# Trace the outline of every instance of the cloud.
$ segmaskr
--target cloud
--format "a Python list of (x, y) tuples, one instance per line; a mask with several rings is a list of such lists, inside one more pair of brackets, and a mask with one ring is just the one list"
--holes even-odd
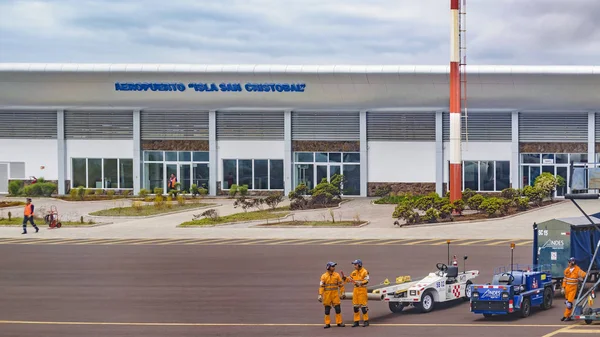
[[(449, 60), (450, 17), (449, 0), (285, 0), (224, 0), (216, 1), (184, 0), (62, 0), (32, 1), (0, 0), (0, 62), (39, 62), (198, 63), (355, 64), (447, 64)], [(536, 0), (474, 1), (467, 2), (467, 62), (471, 64), (594, 64), (600, 52), (600, 24), (596, 19), (600, 13), (600, 2), (593, 0)]]

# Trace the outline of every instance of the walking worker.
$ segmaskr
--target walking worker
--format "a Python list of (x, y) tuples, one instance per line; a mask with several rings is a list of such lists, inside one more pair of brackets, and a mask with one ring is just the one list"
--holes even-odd
[(360, 315), (359, 310), (362, 310), (363, 320), (363, 327), (369, 326), (368, 307), (368, 292), (366, 286), (369, 282), (369, 273), (363, 266), (361, 259), (357, 259), (352, 262), (355, 269), (348, 278), (343, 275), (343, 280), (347, 283), (353, 283), (354, 286), (352, 298), (354, 315), (354, 323), (351, 327), (359, 327)]
[(24, 216), (22, 225), (23, 227), (23, 233), (21, 234), (27, 234), (26, 225), (27, 227), (27, 222), (29, 221), (36, 231), (36, 234), (39, 230), (39, 228), (35, 225), (34, 220), (34, 205), (32, 204), (32, 200), (31, 198), (27, 198), (25, 207), (24, 208)]
[(345, 325), (342, 320), (341, 309), (341, 304), (340, 297), (345, 299), (345, 289), (343, 281), (339, 273), (335, 272), (335, 266), (338, 264), (334, 262), (328, 262), (326, 265), (326, 272), (321, 276), (320, 283), (318, 301), (324, 304), (325, 314), (324, 320), (325, 324), (324, 329), (330, 328), (330, 315), (331, 307), (333, 306), (335, 310), (336, 323), (338, 327), (344, 327)]
[(168, 190), (172, 190), (176, 189), (177, 178), (176, 178), (174, 174), (171, 174), (171, 176), (169, 180), (168, 186)]
[(564, 276), (562, 284), (561, 294), (565, 295), (565, 300), (566, 308), (563, 316), (560, 321), (571, 321), (571, 315), (578, 287), (579, 279), (585, 277), (587, 274), (576, 265), (575, 257), (572, 257), (568, 259), (569, 265), (564, 271)]

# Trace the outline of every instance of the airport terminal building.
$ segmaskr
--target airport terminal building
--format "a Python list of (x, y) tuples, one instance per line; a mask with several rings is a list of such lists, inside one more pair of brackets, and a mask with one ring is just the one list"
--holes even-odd
[[(286, 194), (302, 181), (312, 188), (322, 179), (341, 172), (346, 178), (346, 195), (371, 196), (379, 185), (390, 184), (397, 191), (445, 193), (448, 181), (449, 153), (449, 66), (305, 66), (259, 65), (49, 64), (0, 64), (0, 193), (7, 193), (9, 181), (43, 177), (58, 183), (60, 195), (78, 186), (94, 189), (132, 190), (165, 188), (170, 174), (175, 174), (185, 190), (192, 184), (206, 187), (211, 195), (225, 194), (232, 184), (247, 185), (252, 192), (282, 191)], [(571, 162), (596, 162), (600, 141), (600, 67), (506, 66), (468, 66), (467, 71), (467, 111), (462, 120), (463, 187), (483, 192), (500, 191), (507, 187), (523, 188), (544, 171), (562, 176), (569, 182)], [(556, 192), (559, 197), (569, 191), (562, 189)]]

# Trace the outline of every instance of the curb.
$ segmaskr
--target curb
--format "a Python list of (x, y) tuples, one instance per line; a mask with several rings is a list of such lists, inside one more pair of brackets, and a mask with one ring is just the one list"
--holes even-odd
[[(181, 224), (176, 226), (176, 228), (198, 228), (213, 227), (217, 227), (235, 225), (241, 225), (246, 224), (251, 225), (256, 222), (261, 222), (266, 220), (251, 220), (253, 221), (248, 221), (244, 222), (244, 221), (231, 222), (219, 224), (210, 225), (198, 226), (187, 226), (181, 227)], [(288, 217), (292, 216), (292, 213), (289, 214), (283, 217), (279, 218), (269, 219), (274, 221), (286, 219)], [(249, 227), (253, 227), (255, 226), (251, 226)]]
[(125, 219), (127, 220), (132, 219), (143, 219), (154, 218), (168, 215), (172, 215), (182, 213), (209, 208), (215, 207), (219, 207), (224, 206), (221, 204), (212, 204), (214, 205), (209, 205), (196, 208), (191, 208), (186, 210), (182, 210), (165, 213), (153, 215), (145, 216), (103, 216), (93, 215), (87, 214), (88, 217), (93, 218), (106, 218)]
[(465, 224), (485, 222), (490, 222), (500, 220), (508, 219), (530, 213), (535, 211), (540, 210), (554, 206), (567, 201), (568, 200), (559, 201), (552, 204), (536, 208), (531, 209), (514, 214), (505, 216), (504, 217), (488, 218), (477, 220), (454, 221), (450, 221), (441, 223), (423, 224), (413, 225), (405, 225), (397, 228), (411, 228), (428, 227), (432, 227), (452, 225)]
[(253, 227), (251, 228), (259, 228), (257, 227), (264, 228), (337, 228), (335, 229), (344, 228), (361, 228), (366, 226), (370, 224), (370, 221), (364, 221), (366, 222), (358, 226), (279, 226), (275, 225), (271, 226), (272, 225), (268, 225), (260, 226), (263, 224), (251, 226)]
[(332, 209), (332, 210), (336, 209), (340, 209), (342, 205), (342, 204), (352, 201), (350, 200), (345, 199), (345, 200), (340, 201), (336, 207), (332, 207), (326, 208), (328, 207), (312, 209), (300, 210), (290, 210), (290, 212), (295, 213), (313, 212), (320, 211), (327, 211), (328, 209)]
[[(78, 225), (64, 226), (60, 228), (55, 228), (58, 229), (81, 228), (88, 228), (104, 226), (109, 225), (114, 223), (111, 222), (107, 222), (109, 223), (98, 223), (90, 225)], [(23, 226), (21, 225), (0, 225), (0, 228), (7, 227), (21, 228)], [(38, 228), (43, 229), (41, 228), (51, 229), (50, 227), (45, 225), (38, 225)]]

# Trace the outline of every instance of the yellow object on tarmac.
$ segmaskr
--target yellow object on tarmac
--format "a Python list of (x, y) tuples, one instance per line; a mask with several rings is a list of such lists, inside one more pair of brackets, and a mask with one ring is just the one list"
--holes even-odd
[(368, 294), (366, 286), (369, 281), (369, 272), (363, 267), (358, 268), (360, 269), (355, 270), (351, 273), (350, 277), (346, 279), (346, 282), (352, 282), (354, 285), (352, 303), (353, 301), (354, 315), (354, 322), (358, 322), (360, 320), (360, 316), (359, 309), (362, 308), (363, 318), (364, 321), (368, 321), (368, 304), (367, 306), (368, 298)]
[(341, 277), (337, 272), (329, 270), (322, 275), (320, 280), (319, 297), (325, 308), (325, 324), (328, 325), (331, 323), (330, 316), (331, 307), (334, 307), (336, 314), (336, 324), (342, 324), (341, 307), (340, 294), (344, 294), (345, 290), (344, 284)]

